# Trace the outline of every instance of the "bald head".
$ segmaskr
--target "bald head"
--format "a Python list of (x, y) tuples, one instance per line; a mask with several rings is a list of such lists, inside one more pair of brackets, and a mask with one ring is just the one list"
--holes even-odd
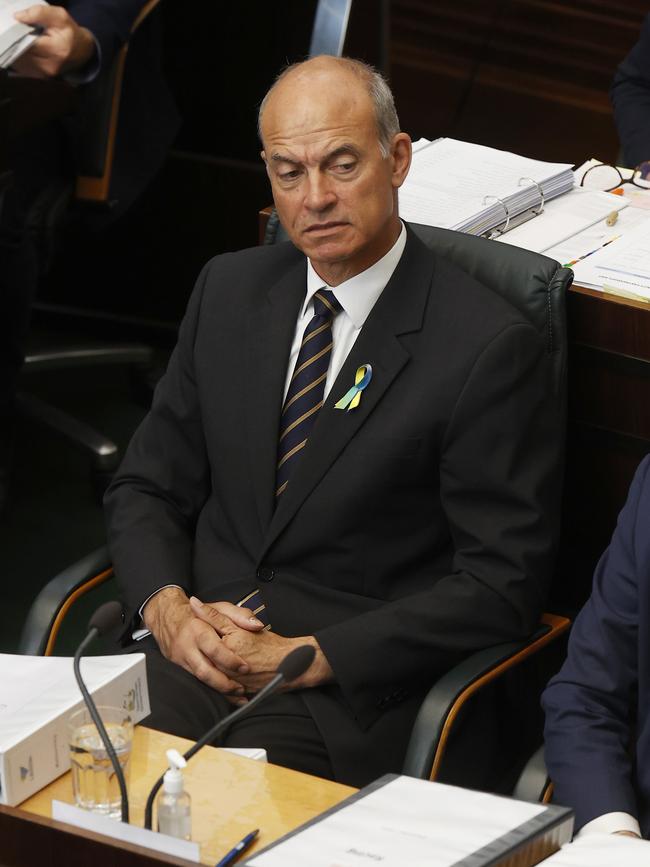
[(388, 155), (393, 138), (399, 131), (399, 122), (390, 88), (381, 74), (367, 64), (350, 58), (341, 58), (328, 55), (322, 55), (287, 67), (278, 77), (262, 101), (258, 116), (258, 131), (260, 139), (264, 145), (264, 118), (269, 108), (273, 108), (277, 98), (282, 96), (282, 102), (286, 105), (285, 98), (292, 102), (302, 99), (307, 106), (310, 101), (316, 101), (316, 96), (328, 93), (333, 97), (339, 97), (341, 114), (350, 108), (350, 102), (357, 108), (364, 99), (368, 101), (368, 109), (374, 115), (379, 147), (383, 157)]
[[(311, 261), (316, 271), (328, 286), (334, 286), (374, 264), (391, 248), (400, 233), (397, 192), (409, 169), (411, 149), (408, 135), (399, 132), (390, 93), (382, 79), (366, 66), (355, 61), (321, 56), (289, 68), (278, 80), (265, 99), (260, 112), (262, 155), (271, 184), (275, 205), (282, 224), (293, 242)], [(386, 93), (393, 120), (384, 121), (385, 113), (378, 113), (374, 92)]]

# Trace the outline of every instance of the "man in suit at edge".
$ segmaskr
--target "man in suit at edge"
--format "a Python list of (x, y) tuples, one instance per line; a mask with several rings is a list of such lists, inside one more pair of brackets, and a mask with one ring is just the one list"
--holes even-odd
[[(411, 139), (400, 130), (390, 91), (381, 76), (357, 61), (323, 56), (290, 67), (269, 91), (259, 111), (263, 154), (280, 219), (294, 242), (218, 256), (205, 267), (192, 297), (167, 373), (106, 497), (110, 550), (126, 604), (127, 635), (143, 620), (156, 639), (145, 639), (154, 727), (194, 738), (268, 681), (280, 660), (296, 645), (312, 644), (317, 657), (305, 674), (225, 737), (226, 745), (262, 745), (271, 761), (357, 785), (400, 767), (420, 701), (433, 680), (466, 654), (484, 646), (527, 635), (538, 622), (551, 569), (557, 532), (562, 431), (545, 406), (549, 392), (543, 342), (529, 323), (503, 299), (428, 250), (398, 218), (397, 193), (411, 165)], [(327, 374), (291, 393), (303, 337), (313, 326), (333, 331)], [(285, 448), (287, 438), (305, 421), (290, 420), (293, 404), (320, 386), (324, 394), (302, 416), (317, 417), (312, 431)], [(373, 375), (351, 411), (335, 408), (367, 365)], [(316, 319), (319, 309), (343, 307), (333, 318)], [(257, 592), (246, 611), (233, 604)], [(314, 295), (333, 290), (325, 305)], [(281, 474), (295, 457), (288, 479)]]
[(646, 457), (638, 468), (610, 544), (596, 568), (591, 596), (575, 621), (569, 641), (568, 656), (561, 670), (550, 682), (544, 694), (546, 758), (556, 801), (575, 809), (577, 831), (650, 836), (650, 646), (650, 457)]
[(644, 20), (639, 40), (618, 67), (610, 91), (610, 97), (614, 110), (614, 115), (625, 164), (633, 169), (646, 161), (645, 169), (650, 172), (650, 122), (650, 13)]

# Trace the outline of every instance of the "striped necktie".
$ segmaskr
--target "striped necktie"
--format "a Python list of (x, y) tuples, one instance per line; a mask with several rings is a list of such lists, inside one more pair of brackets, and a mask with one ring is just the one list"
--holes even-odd
[(325, 382), (332, 352), (332, 320), (342, 308), (332, 292), (321, 288), (313, 297), (314, 315), (306, 327), (281, 415), (276, 478), (276, 499), (284, 492), (291, 474), (306, 444), (324, 399)]

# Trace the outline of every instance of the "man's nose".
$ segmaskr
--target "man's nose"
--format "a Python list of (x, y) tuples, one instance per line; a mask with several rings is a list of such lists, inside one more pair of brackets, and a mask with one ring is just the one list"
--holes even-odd
[(336, 195), (330, 180), (325, 176), (320, 174), (308, 178), (307, 188), (305, 196), (305, 204), (308, 209), (315, 211), (322, 211), (331, 206), (336, 200)]

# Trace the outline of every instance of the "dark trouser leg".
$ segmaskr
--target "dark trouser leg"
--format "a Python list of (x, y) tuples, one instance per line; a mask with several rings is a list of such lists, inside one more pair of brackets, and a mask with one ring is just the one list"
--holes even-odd
[[(224, 736), (216, 745), (232, 747), (264, 747), (270, 762), (322, 777), (333, 779), (333, 773), (325, 745), (299, 691), (273, 695), (227, 731)], [(130, 646), (131, 651), (141, 650), (146, 653), (148, 685), (152, 714), (142, 722), (146, 726), (190, 739), (197, 740), (219, 721), (235, 709), (224, 697), (199, 681), (183, 669), (165, 659), (152, 641), (145, 639), (141, 646)]]

